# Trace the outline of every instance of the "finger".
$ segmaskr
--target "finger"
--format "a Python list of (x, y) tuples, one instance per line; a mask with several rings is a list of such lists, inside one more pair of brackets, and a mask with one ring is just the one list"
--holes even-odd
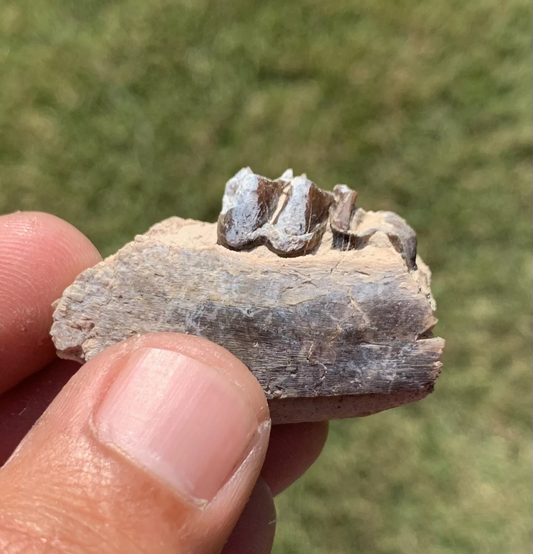
[(0, 393), (6, 390), (51, 361), (54, 356), (54, 349), (49, 334), (51, 324), (52, 304), (81, 271), (99, 262), (101, 258), (95, 247), (84, 235), (68, 223), (50, 214), (34, 212), (19, 212), (0, 217)]
[(41, 370), (26, 379), (0, 396), (0, 467), (2, 466), (37, 420), (71, 377), (81, 366), (75, 362), (56, 359)]
[(269, 488), (265, 481), (260, 477), (248, 502), (221, 554), (270, 554), (273, 545), (276, 523), (276, 513), (273, 498)]
[[(29, 377), (17, 386), (0, 396), (0, 466), (5, 462), (22, 439), (74, 373), (80, 368), (75, 362), (57, 359), (44, 369)], [(326, 422), (312, 423), (277, 425), (272, 427), (269, 446), (261, 474), (267, 482), (273, 495), (277, 495), (298, 479), (309, 468), (319, 455), (326, 441), (328, 426)]]
[(274, 496), (280, 493), (304, 474), (319, 456), (327, 439), (328, 429), (328, 422), (321, 422), (317, 423), (304, 423), (277, 425), (272, 427), (269, 447), (261, 475), (268, 484)]
[[(79, 368), (78, 363), (57, 359), (41, 371), (30, 377), (0, 397), (0, 466), (8, 459), (12, 452), (70, 378)], [(278, 425), (272, 427), (267, 455), (261, 473), (274, 495), (279, 494), (303, 475), (319, 456), (327, 438), (328, 422)]]
[(39, 553), (51, 550), (108, 554), (131, 552), (162, 554), (181, 552), (201, 553), (220, 552), (257, 482), (266, 451), (270, 426), (268, 407), (262, 389), (250, 371), (232, 355), (220, 347), (198, 337), (166, 333), (136, 337), (112, 347), (83, 366), (64, 388), (0, 472), (0, 552), (7, 543), (16, 550)]
[[(78, 363), (57, 359), (41, 371), (30, 377), (0, 397), (0, 466), (8, 459), (12, 452), (70, 378), (79, 368)], [(301, 477), (319, 456), (327, 439), (328, 422), (278, 425), (272, 426), (268, 450), (261, 474), (267, 482), (272, 494), (277, 495)]]

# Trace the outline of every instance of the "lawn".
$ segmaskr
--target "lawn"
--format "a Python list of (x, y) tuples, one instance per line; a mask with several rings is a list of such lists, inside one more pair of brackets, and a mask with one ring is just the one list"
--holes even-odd
[(530, 341), (531, 190), (530, 5), (526, 0), (415, 1), (411, 0), (246, 1), (134, 0), (4, 0), (0, 5), (0, 213), (20, 209), (49, 210), (78, 226), (107, 255), (155, 222), (172, 214), (213, 221), (218, 213), (224, 182), (244, 164), (271, 177), (291, 166), (327, 189), (343, 182), (359, 190), (359, 205), (368, 209), (392, 209), (408, 219), (419, 233), (420, 253), (431, 267), (440, 321), (436, 331), (447, 340), (443, 372), (434, 394), (420, 403), (358, 420), (333, 423), (326, 452), (305, 478), (279, 497), (276, 554), (518, 554), (529, 552), (531, 536)]

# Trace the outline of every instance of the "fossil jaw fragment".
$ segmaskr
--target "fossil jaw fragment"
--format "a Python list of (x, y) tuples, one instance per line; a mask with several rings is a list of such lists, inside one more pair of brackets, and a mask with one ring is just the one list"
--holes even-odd
[(435, 305), (429, 288), (430, 270), (416, 254), (416, 235), (403, 219), (390, 212), (368, 212), (355, 205), (357, 194), (345, 185), (335, 186), (333, 193), (321, 190), (304, 175), (295, 178), (290, 170), (272, 181), (245, 168), (227, 183), (218, 224), (211, 224), (174, 217), (161, 222), (96, 266), (83, 272), (56, 303), (51, 334), (60, 356), (84, 362), (118, 341), (148, 332), (178, 332), (199, 335), (224, 346), (247, 365), (262, 385), (275, 423), (310, 421), (366, 415), (421, 399), (432, 391), (440, 369), (444, 341), (432, 335)]

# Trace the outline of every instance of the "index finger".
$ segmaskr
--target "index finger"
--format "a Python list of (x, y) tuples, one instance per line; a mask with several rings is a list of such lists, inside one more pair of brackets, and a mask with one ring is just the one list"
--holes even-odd
[(52, 322), (52, 304), (81, 271), (98, 263), (101, 258), (96, 248), (83, 234), (70, 224), (52, 215), (38, 212), (19, 212), (0, 217), (0, 393), (10, 388), (29, 375), (40, 369), (54, 358), (55, 352), (49, 333)]

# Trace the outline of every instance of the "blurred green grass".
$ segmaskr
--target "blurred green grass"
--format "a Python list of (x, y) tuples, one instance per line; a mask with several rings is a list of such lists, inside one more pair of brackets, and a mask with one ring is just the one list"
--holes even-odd
[(290, 166), (328, 189), (339, 182), (354, 186), (365, 209), (392, 209), (406, 217), (419, 233), (421, 254), (432, 268), (440, 321), (437, 331), (448, 340), (444, 369), (434, 394), (421, 403), (359, 420), (333, 423), (327, 450), (307, 476), (280, 497), (276, 554), (363, 553), (382, 554), (500, 554), (529, 552), (530, 537), (530, 261), (530, 5), (524, 0), (416, 1), (406, 0), (226, 2), (195, 1), (4, 0), (0, 6), (0, 213), (21, 209), (48, 210), (77, 225), (107, 255), (155, 222), (170, 215), (215, 220), (225, 180), (244, 165), (274, 177)]

